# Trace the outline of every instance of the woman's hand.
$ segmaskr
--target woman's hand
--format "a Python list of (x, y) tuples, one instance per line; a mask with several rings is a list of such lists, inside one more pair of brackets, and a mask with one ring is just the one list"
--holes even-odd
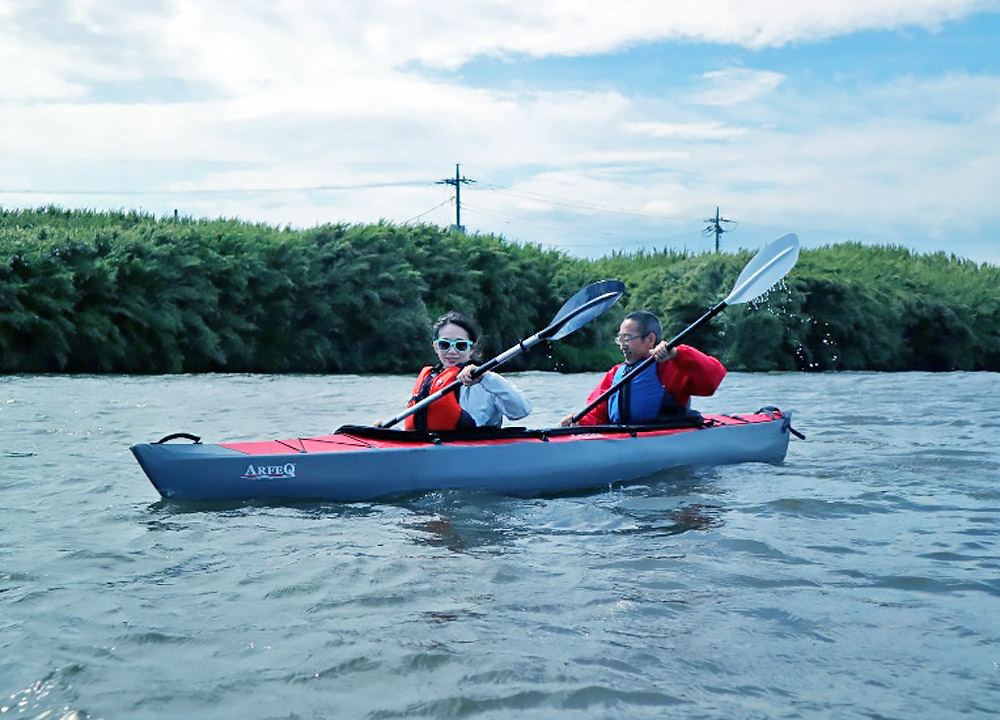
[(480, 377), (474, 378), (473, 379), (472, 374), (479, 366), (469, 364), (463, 367), (456, 377), (456, 381), (460, 382), (467, 387), (480, 381)]

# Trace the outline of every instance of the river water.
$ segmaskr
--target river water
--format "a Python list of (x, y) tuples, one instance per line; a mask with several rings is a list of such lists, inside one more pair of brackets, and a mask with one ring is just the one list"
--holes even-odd
[[(522, 499), (469, 491), (432, 493), (391, 503), (186, 505), (161, 501), (128, 452), (128, 445), (187, 430), (210, 442), (325, 434), (343, 425), (395, 416), (410, 390), (411, 377), (213, 375), (150, 377), (5, 376), (0, 385), (0, 718), (167, 718), (947, 718), (1000, 716), (1000, 419), (998, 374), (733, 374), (698, 409), (709, 412), (745, 412), (770, 404), (795, 411), (794, 424), (808, 440), (792, 440), (786, 464), (671, 471), (639, 485), (568, 497)], [(528, 373), (511, 376), (534, 400), (530, 427), (545, 427), (578, 408), (599, 376)]]

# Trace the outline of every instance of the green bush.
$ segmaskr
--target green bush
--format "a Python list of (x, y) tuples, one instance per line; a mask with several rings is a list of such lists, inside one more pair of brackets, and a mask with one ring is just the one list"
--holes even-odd
[[(489, 358), (546, 326), (565, 300), (590, 282), (615, 277), (627, 283), (626, 297), (612, 310), (570, 336), (513, 360), (507, 369), (603, 370), (621, 359), (611, 339), (626, 311), (648, 308), (660, 316), (669, 339), (726, 296), (753, 253), (705, 254), (642, 252), (590, 261), (493, 236), (469, 235), (428, 225), (326, 225), (300, 231), (229, 220), (160, 219), (132, 211), (106, 213), (48, 208), (0, 212), (0, 371), (34, 373), (317, 372), (410, 373), (435, 359), (429, 345), (431, 322), (450, 308), (466, 313), (482, 326), (482, 354)], [(759, 301), (729, 308), (687, 340), (738, 370), (1000, 370), (1000, 268), (940, 254), (920, 255), (899, 247), (871, 247), (850, 243), (802, 251), (798, 265), (783, 283)]]

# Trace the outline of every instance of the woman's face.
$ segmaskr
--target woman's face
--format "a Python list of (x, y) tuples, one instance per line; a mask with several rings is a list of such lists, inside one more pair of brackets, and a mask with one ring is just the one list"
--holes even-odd
[(473, 350), (473, 344), (466, 329), (456, 324), (448, 323), (440, 328), (434, 341), (434, 348), (440, 362), (447, 368), (466, 363), (470, 360)]

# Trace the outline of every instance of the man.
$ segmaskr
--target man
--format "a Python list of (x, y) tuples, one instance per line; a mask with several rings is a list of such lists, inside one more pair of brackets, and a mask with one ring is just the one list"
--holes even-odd
[[(661, 339), (662, 327), (656, 315), (647, 311), (635, 311), (627, 315), (621, 324), (615, 340), (623, 354), (625, 362), (612, 367), (588, 398), (588, 403), (603, 393), (639, 363), (651, 356), (657, 360), (581, 418), (579, 425), (654, 423), (672, 417), (680, 417), (691, 413), (690, 400), (692, 395), (709, 396), (715, 392), (726, 373), (726, 368), (715, 358), (684, 344), (668, 350), (666, 342)], [(562, 426), (572, 425), (573, 414), (560, 421)]]

